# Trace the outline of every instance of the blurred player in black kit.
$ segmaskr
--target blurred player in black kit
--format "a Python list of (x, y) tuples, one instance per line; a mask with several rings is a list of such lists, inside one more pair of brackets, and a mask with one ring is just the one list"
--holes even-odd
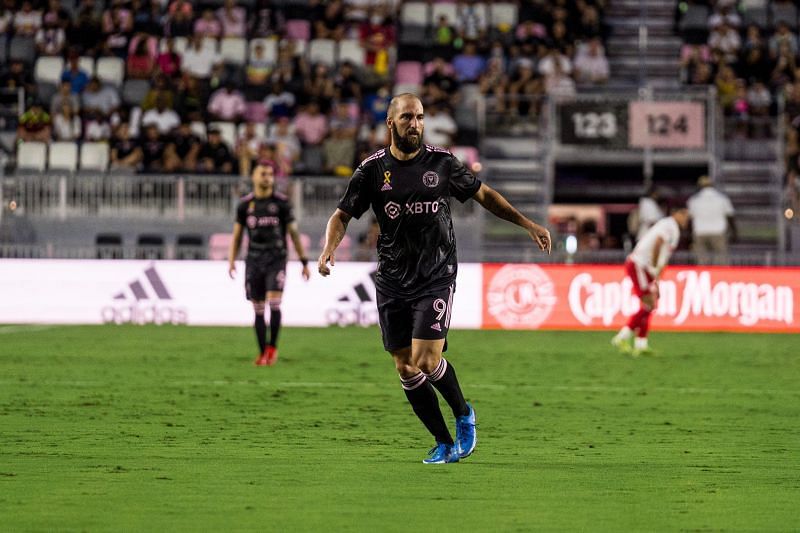
[[(260, 161), (252, 172), (253, 192), (243, 197), (238, 205), (229, 254), (229, 276), (234, 279), (236, 271), (235, 261), (240, 248), (244, 229), (248, 232), (249, 242), (247, 251), (245, 280), (247, 298), (252, 302), (255, 313), (254, 326), (261, 354), (254, 363), (258, 366), (273, 365), (277, 360), (277, 343), (281, 320), (280, 308), (285, 279), (287, 256), (286, 233), (290, 235), (303, 266), (302, 275), (306, 282), (310, 277), (308, 263), (291, 207), (286, 197), (274, 190), (275, 166), (271, 161)], [(265, 315), (265, 301), (270, 306), (270, 335), (267, 341)]]
[[(525, 229), (542, 251), (551, 252), (550, 231), (523, 216), (501, 195), (477, 179), (459, 160), (446, 150), (423, 144), (424, 114), (421, 101), (414, 94), (404, 93), (391, 100), (386, 122), (391, 134), (391, 144), (364, 160), (353, 174), (347, 190), (327, 224), (325, 246), (319, 258), (318, 271), (328, 277), (335, 262), (334, 252), (342, 240), (351, 217), (358, 218), (371, 207), (381, 228), (377, 246), (379, 262), (376, 275), (377, 303), (384, 347), (392, 354), (404, 390), (413, 410), (436, 440), (436, 445), (423, 462), (429, 464), (451, 463), (471, 455), (476, 444), (475, 411), (464, 399), (453, 365), (442, 357), (449, 325), (457, 272), (456, 244), (449, 203), (451, 195), (462, 202), (472, 198), (492, 213)], [(439, 407), (436, 389), (444, 397), (456, 418), (456, 440), (452, 437)]]

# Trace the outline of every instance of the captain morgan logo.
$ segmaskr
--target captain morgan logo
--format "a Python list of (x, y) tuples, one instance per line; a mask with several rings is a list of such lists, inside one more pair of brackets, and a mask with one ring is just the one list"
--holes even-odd
[(518, 328), (533, 329), (538, 328), (550, 315), (557, 301), (555, 286), (548, 274), (541, 268), (535, 265), (517, 265), (509, 264), (499, 269), (491, 279), (487, 286), (485, 306), (488, 312), (503, 328), (510, 329)]
[(186, 324), (188, 317), (187, 309), (175, 303), (171, 294), (156, 269), (154, 264), (143, 271), (143, 277), (132, 280), (125, 288), (113, 296), (113, 303), (101, 308), (101, 316), (104, 323), (129, 324)]

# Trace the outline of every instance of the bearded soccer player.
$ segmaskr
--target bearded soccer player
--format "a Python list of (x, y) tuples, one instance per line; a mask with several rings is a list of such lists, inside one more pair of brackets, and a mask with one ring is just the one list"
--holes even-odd
[[(325, 246), (318, 263), (319, 273), (328, 277), (335, 262), (335, 250), (342, 240), (351, 217), (359, 218), (370, 206), (377, 217), (380, 231), (377, 247), (379, 261), (375, 280), (380, 324), (384, 348), (392, 355), (406, 396), (413, 410), (437, 442), (423, 462), (427, 464), (452, 463), (469, 456), (476, 445), (475, 411), (465, 400), (452, 364), (442, 357), (451, 316), (457, 269), (456, 246), (450, 207), (450, 196), (464, 202), (472, 198), (492, 213), (525, 229), (541, 250), (550, 252), (551, 242), (549, 231), (522, 215), (501, 195), (477, 179), (459, 160), (446, 150), (423, 144), (424, 116), (422, 103), (414, 94), (397, 95), (390, 103), (386, 123), (391, 135), (391, 144), (364, 160), (354, 173), (345, 193), (327, 224)], [(456, 420), (456, 439), (452, 437), (439, 406), (437, 390), (447, 402)]]
[[(238, 205), (229, 254), (229, 275), (233, 279), (236, 273), (235, 260), (240, 249), (243, 232), (247, 229), (249, 240), (246, 260), (245, 281), (247, 299), (251, 301), (255, 312), (254, 326), (260, 351), (255, 362), (256, 366), (274, 365), (278, 358), (277, 345), (281, 322), (281, 304), (287, 259), (286, 233), (290, 235), (303, 266), (302, 275), (306, 282), (310, 276), (308, 262), (288, 198), (274, 191), (275, 173), (274, 163), (262, 160), (252, 171), (253, 192), (243, 197)], [(265, 317), (265, 302), (269, 304), (270, 313), (269, 326), (270, 332), (268, 341)]]
[[(645, 232), (625, 262), (625, 270), (633, 285), (633, 292), (640, 300), (640, 308), (612, 340), (612, 345), (622, 351), (636, 356), (649, 353), (648, 336), (651, 316), (657, 305), (659, 294), (657, 282), (672, 253), (678, 245), (681, 229), (687, 229), (690, 217), (687, 209), (682, 206), (673, 209), (670, 216), (661, 219)], [(633, 346), (630, 345), (633, 337)]]

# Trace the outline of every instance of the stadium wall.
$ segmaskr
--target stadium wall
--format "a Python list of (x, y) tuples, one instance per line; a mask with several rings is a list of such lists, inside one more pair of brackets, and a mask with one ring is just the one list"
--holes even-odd
[[(163, 323), (194, 325), (251, 325), (253, 311), (245, 298), (243, 283), (244, 267), (240, 262), (236, 280), (228, 278), (226, 261), (132, 261), (0, 260), (0, 323), (46, 324)], [(465, 329), (608, 329), (619, 327), (639, 306), (621, 266), (595, 265), (469, 264), (460, 265), (451, 327)], [(800, 268), (762, 268), (670, 266), (660, 282), (661, 297), (653, 327), (668, 330), (777, 332), (800, 333)], [(314, 275), (309, 282), (302, 281), (299, 263), (289, 263), (283, 306), (283, 324), (291, 326), (376, 325), (374, 265), (370, 263), (339, 263), (329, 279)]]

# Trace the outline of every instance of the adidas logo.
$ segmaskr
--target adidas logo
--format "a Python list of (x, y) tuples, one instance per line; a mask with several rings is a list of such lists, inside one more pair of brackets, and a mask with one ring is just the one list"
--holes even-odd
[(325, 314), (328, 325), (348, 326), (357, 325), (365, 327), (378, 324), (377, 310), (371, 295), (374, 291), (369, 291), (370, 287), (374, 289), (375, 270), (369, 274), (369, 280), (356, 283), (349, 294), (345, 294), (337, 299), (337, 306), (327, 310)]
[(101, 309), (102, 322), (121, 324), (129, 323), (136, 324), (187, 324), (187, 311), (185, 307), (174, 305), (173, 298), (155, 267), (151, 265), (143, 272), (143, 276), (128, 283), (127, 287), (114, 295), (112, 304)]
[(434, 323), (431, 327), (431, 329), (441, 332), (442, 330), (440, 325), (437, 321), (437, 323)]
[(381, 191), (388, 191), (392, 190), (392, 186), (388, 183), (384, 183), (382, 187), (381, 186)]

